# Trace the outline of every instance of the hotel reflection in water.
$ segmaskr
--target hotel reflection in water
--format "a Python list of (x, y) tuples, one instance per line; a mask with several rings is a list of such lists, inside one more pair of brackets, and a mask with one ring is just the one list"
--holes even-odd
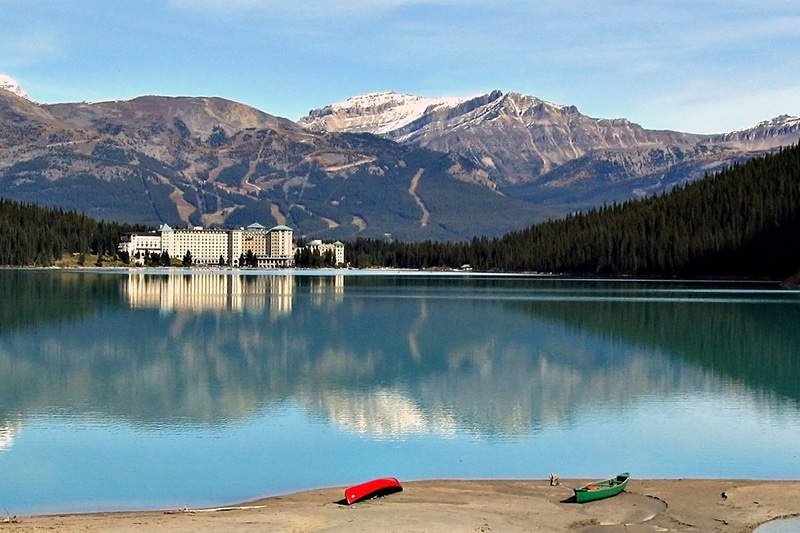
[[(203, 272), (158, 274), (131, 272), (123, 290), (131, 308), (156, 308), (165, 313), (180, 311), (197, 312), (227, 310), (239, 312), (253, 312), (262, 313), (268, 310), (271, 317), (291, 314), (294, 295), (298, 290), (297, 277), (292, 274), (279, 274), (258, 275), (235, 273)], [(344, 291), (344, 275), (307, 277), (302, 290), (312, 295), (332, 294), (342, 295)]]

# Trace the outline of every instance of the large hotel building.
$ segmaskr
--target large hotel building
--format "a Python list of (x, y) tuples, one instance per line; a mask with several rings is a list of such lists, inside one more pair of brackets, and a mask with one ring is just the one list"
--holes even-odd
[[(294, 253), (293, 230), (285, 225), (279, 225), (269, 229), (259, 224), (255, 223), (245, 228), (231, 229), (207, 229), (195, 227), (175, 230), (165, 223), (156, 232), (136, 232), (123, 235), (119, 247), (120, 252), (126, 251), (135, 263), (144, 264), (146, 256), (167, 252), (171, 258), (184, 258), (189, 251), (194, 265), (217, 265), (240, 266), (241, 258), (252, 251), (260, 268), (284, 268), (294, 266)], [(340, 242), (325, 245), (319, 241), (312, 241), (319, 251), (329, 250), (333, 251), (337, 264), (344, 264), (344, 245)]]

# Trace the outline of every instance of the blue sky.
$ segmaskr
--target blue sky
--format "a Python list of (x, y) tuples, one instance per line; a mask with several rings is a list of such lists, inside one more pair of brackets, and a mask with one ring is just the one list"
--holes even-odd
[(251, 105), (268, 113), (296, 120), (314, 108), (368, 92), (388, 90), (431, 97), (466, 96), (498, 89), (529, 94), (559, 104), (576, 105), (582, 113), (599, 118), (626, 117), (649, 128), (709, 133), (739, 129), (781, 114), (800, 115), (800, 3), (796, 0), (549, 0), (293, 0), (0, 0), (0, 72), (15, 78), (34, 100), (45, 103), (126, 99), (144, 94), (219, 96)]

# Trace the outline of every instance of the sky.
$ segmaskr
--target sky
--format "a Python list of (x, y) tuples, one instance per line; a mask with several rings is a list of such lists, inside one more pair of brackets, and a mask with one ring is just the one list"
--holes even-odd
[(696, 133), (718, 133), (744, 128), (782, 114), (800, 116), (800, 3), (796, 0), (185, 0), (0, 0), (0, 73), (15, 78), (32, 99), (42, 103), (117, 100), (148, 94), (171, 96), (217, 96), (247, 104), (273, 115), (297, 120), (312, 110), (361, 94), (388, 90), (427, 97), (468, 96), (496, 90), (532, 95), (557, 104), (576, 106), (584, 114), (598, 118), (627, 118), (649, 129), (668, 129)]

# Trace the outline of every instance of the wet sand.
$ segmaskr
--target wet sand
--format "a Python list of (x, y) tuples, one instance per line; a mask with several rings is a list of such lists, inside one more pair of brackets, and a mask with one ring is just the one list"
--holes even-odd
[(760, 524), (776, 518), (800, 515), (800, 481), (714, 480), (634, 480), (629, 481), (627, 491), (613, 498), (585, 504), (573, 503), (571, 488), (593, 480), (562, 480), (559, 486), (550, 486), (549, 480), (469, 481), (429, 481), (405, 482), (401, 492), (347, 506), (342, 503), (344, 487), (322, 489), (272, 498), (216, 509), (172, 509), (156, 511), (17, 517), (18, 522), (9, 522), (10, 517), (0, 517), (0, 532), (191, 532), (397, 532), (462, 533), (539, 532), (749, 532)]

